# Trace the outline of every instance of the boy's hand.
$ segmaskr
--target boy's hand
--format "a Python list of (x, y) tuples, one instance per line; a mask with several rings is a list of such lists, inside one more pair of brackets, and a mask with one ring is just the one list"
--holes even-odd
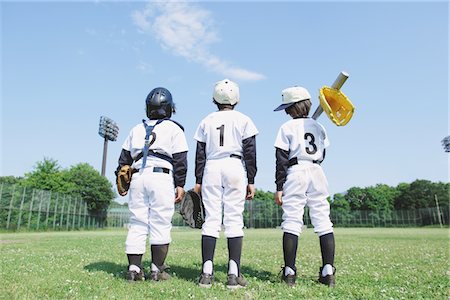
[(283, 202), (282, 200), (282, 196), (283, 192), (282, 191), (278, 191), (274, 193), (274, 199), (276, 204), (280, 206), (281, 206)]
[(247, 192), (246, 199), (248, 200), (252, 200), (254, 197), (255, 193), (255, 189), (254, 184), (248, 184), (247, 187)]
[(201, 184), (196, 183), (193, 189), (194, 191), (195, 192), (199, 195), (201, 195)]
[(174, 201), (175, 203), (179, 203), (183, 198), (185, 193), (184, 189), (181, 187), (177, 186), (175, 192), (175, 196), (176, 196)]

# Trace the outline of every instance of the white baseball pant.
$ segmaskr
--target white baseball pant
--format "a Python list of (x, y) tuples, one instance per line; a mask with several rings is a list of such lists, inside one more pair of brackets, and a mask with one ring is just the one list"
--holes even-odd
[(169, 244), (171, 240), (172, 217), (174, 213), (174, 185), (172, 171), (168, 174), (159, 172), (153, 172), (153, 167), (147, 167), (137, 173), (133, 174), (129, 192), (129, 202), (128, 204), (131, 214), (128, 233), (126, 241), (126, 254), (143, 254), (146, 250), (146, 238), (150, 235), (149, 243), (156, 245)]
[(222, 206), (223, 208), (223, 215), (224, 233), (227, 238), (239, 237), (244, 236), (243, 227), (243, 215), (246, 193), (246, 172), (241, 160), (233, 157), (220, 159), (207, 160), (204, 171), (202, 186), (202, 196), (205, 208), (205, 222), (202, 227), (202, 235), (206, 235), (218, 238), (220, 233), (222, 221)]
[(309, 208), (309, 213), (312, 225), (314, 226), (314, 232), (319, 236), (333, 232), (333, 225), (330, 219), (330, 206), (327, 200), (328, 194), (328, 183), (321, 166), (307, 161), (300, 161), (299, 164), (289, 167), (287, 175), (287, 179), (283, 187), (283, 201), (282, 205), (283, 213), (283, 221), (281, 225), (284, 232), (290, 233), (298, 236), (302, 232), (304, 209), (306, 204)]

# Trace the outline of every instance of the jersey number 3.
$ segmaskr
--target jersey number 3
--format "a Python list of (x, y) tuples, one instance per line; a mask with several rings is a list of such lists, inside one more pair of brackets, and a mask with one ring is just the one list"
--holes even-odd
[(225, 126), (224, 124), (220, 126), (221, 127), (215, 128), (220, 131), (219, 145), (222, 146), (224, 145), (224, 130)]
[(317, 151), (317, 145), (313, 142), (315, 142), (315, 138), (313, 134), (309, 133), (305, 133), (304, 138), (308, 143), (309, 141), (309, 145), (305, 147), (306, 152), (311, 155), (316, 153)]

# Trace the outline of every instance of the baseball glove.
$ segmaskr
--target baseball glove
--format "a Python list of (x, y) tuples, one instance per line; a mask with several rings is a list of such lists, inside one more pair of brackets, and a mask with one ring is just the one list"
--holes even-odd
[(355, 108), (351, 102), (348, 97), (339, 90), (325, 86), (320, 89), (320, 93), (319, 98), (321, 106), (328, 116), (332, 122), (339, 126), (344, 126), (349, 122), (353, 115)]
[(129, 189), (130, 185), (131, 179), (133, 172), (132, 168), (128, 165), (124, 165), (118, 170), (116, 174), (116, 178), (117, 188), (119, 195), (124, 196), (126, 195)]
[(198, 228), (198, 229), (202, 228), (202, 224), (204, 223), (205, 217), (205, 212), (203, 203), (200, 195), (195, 192), (192, 188), (191, 190), (187, 191), (181, 203), (180, 213), (186, 223), (192, 228)]

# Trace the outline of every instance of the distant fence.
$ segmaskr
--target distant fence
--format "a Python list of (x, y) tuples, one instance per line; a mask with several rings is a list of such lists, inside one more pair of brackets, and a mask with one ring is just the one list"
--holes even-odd
[(79, 198), (72, 197), (68, 195), (48, 191), (33, 189), (17, 185), (3, 184), (0, 184), (0, 229), (13, 230), (64, 230), (87, 229), (97, 228), (102, 226), (101, 219), (89, 214), (87, 204)]
[[(129, 212), (127, 207), (113, 202), (108, 209), (106, 221), (100, 217), (91, 215), (86, 204), (82, 199), (54, 192), (28, 188), (18, 185), (3, 184), (0, 187), (0, 229), (13, 231), (22, 230), (65, 230), (92, 229), (104, 227), (126, 227), (129, 221)], [(336, 227), (412, 227), (432, 225), (438, 225), (449, 226), (449, 205), (438, 208), (436, 207), (408, 210), (381, 211), (377, 212), (371, 211), (355, 211), (345, 212), (331, 211), (331, 219)], [(273, 201), (265, 201), (256, 199), (252, 201), (246, 201), (244, 215), (244, 225), (248, 228), (274, 228), (281, 225), (283, 213), (281, 207), (275, 205)], [(179, 212), (179, 203), (171, 223), (175, 226), (186, 226)], [(304, 223), (310, 227), (311, 223), (307, 207), (305, 207)]]
[[(378, 212), (368, 211), (354, 211), (342, 213), (331, 210), (331, 218), (335, 227), (415, 227), (431, 225), (438, 225), (448, 226), (449, 222), (449, 206), (439, 207), (439, 215), (436, 207), (408, 210), (397, 210), (386, 212), (382, 211)], [(272, 202), (257, 200), (246, 201), (244, 215), (244, 225), (248, 228), (274, 228), (281, 225), (283, 212), (281, 208)], [(129, 213), (128, 208), (118, 205), (109, 208), (107, 219), (107, 226), (114, 227), (124, 227), (128, 223), (129, 217)], [(173, 226), (186, 226), (178, 212), (178, 204), (172, 222)], [(305, 206), (304, 225), (312, 226), (309, 214), (309, 210)]]

